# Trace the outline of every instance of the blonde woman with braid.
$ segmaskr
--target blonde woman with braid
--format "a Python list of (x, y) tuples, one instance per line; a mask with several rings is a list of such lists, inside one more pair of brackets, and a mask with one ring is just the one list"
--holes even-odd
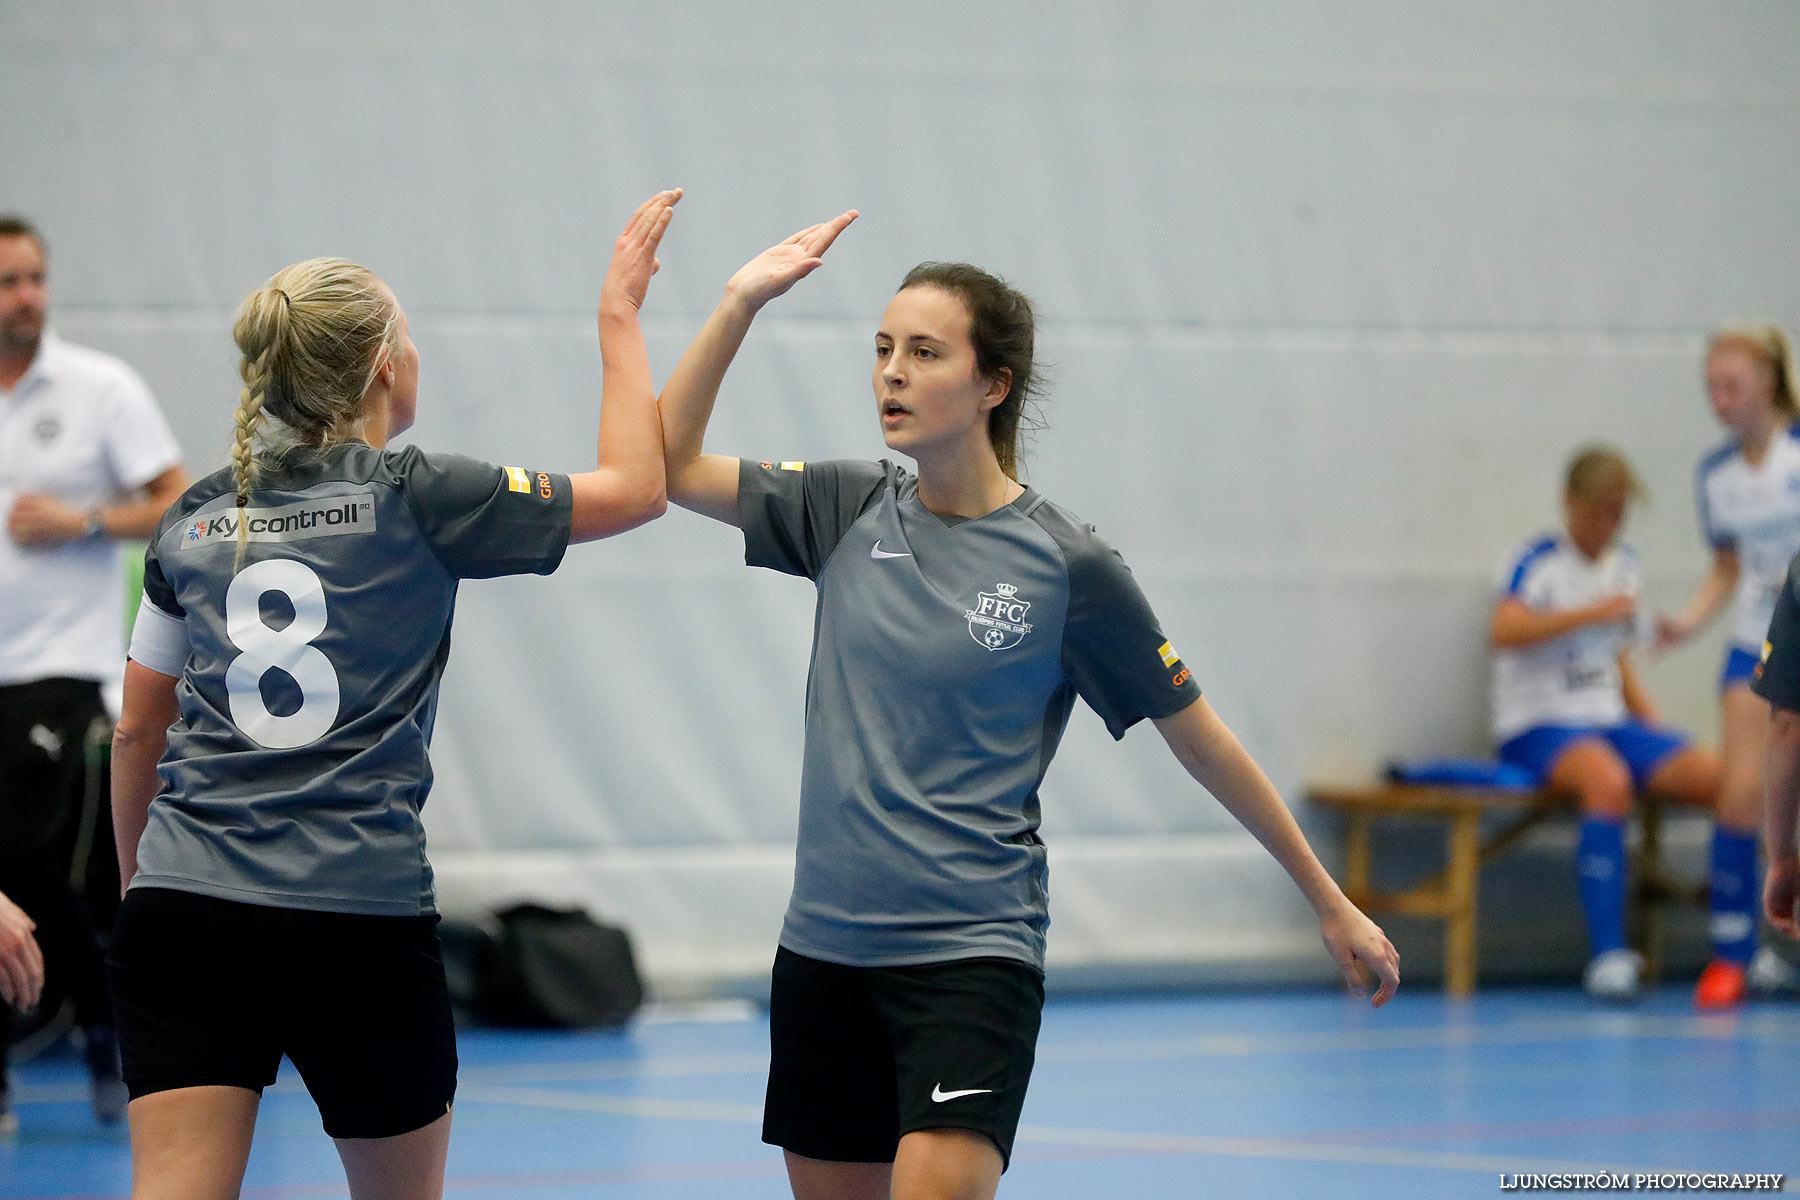
[(1658, 621), (1662, 644), (1673, 645), (1692, 637), (1730, 601), (1733, 627), (1720, 679), (1723, 777), (1712, 855), (1714, 942), (1721, 948), (1696, 985), (1695, 1001), (1701, 1009), (1731, 1008), (1742, 1002), (1749, 987), (1772, 990), (1792, 987), (1794, 971), (1770, 948), (1758, 953), (1756, 835), (1763, 808), (1763, 761), (1771, 717), (1769, 704), (1752, 690), (1752, 680), (1790, 559), (1800, 550), (1800, 429), (1791, 352), (1786, 336), (1774, 326), (1754, 325), (1722, 330), (1711, 339), (1705, 363), (1705, 383), (1712, 410), (1730, 437), (1699, 463), (1696, 496), (1703, 533), (1712, 551), (1711, 569), (1680, 614)]
[(126, 893), (107, 965), (120, 1018), (136, 1200), (224, 1200), (239, 1194), (260, 1096), (284, 1054), (296, 1065), (341, 1156), (354, 1200), (424, 1200), (441, 1196), (457, 1061), (419, 812), (432, 780), (427, 752), (459, 580), (555, 570), (567, 544), (620, 533), (658, 516), (666, 506), (660, 430), (638, 315), (678, 190), (647, 200), (616, 243), (597, 309), (604, 378), (595, 470), (565, 476), (386, 445), (413, 422), (420, 361), (398, 301), (373, 273), (344, 259), (316, 259), (285, 268), (243, 302), (234, 327), (244, 378), (232, 464), (192, 486), (165, 516), (150, 546), (113, 756), (113, 801)]

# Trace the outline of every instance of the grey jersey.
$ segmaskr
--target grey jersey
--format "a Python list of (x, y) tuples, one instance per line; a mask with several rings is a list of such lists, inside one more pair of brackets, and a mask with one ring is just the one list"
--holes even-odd
[(352, 442), (321, 453), (301, 453), (264, 472), (244, 517), (248, 544), (242, 569), (233, 572), (238, 517), (231, 472), (219, 471), (196, 484), (166, 513), (146, 554), (145, 593), (149, 603), (184, 622), (191, 653), (177, 687), (179, 718), (171, 728), (132, 886), (164, 887), (273, 906), (356, 913), (408, 915), (435, 911), (420, 812), (433, 779), (428, 753), (459, 579), (555, 570), (568, 542), (572, 504), (568, 478), (417, 450), (380, 451)]
[(740, 463), (739, 506), (748, 563), (813, 578), (819, 588), (808, 700), (795, 885), (780, 942), (794, 953), (855, 966), (884, 966), (998, 955), (1042, 968), (1047, 920), (1047, 861), (1039, 836), (1039, 787), (1079, 693), (1118, 738), (1139, 719), (1172, 715), (1197, 699), (1199, 688), (1168, 642), (1123, 560), (1092, 528), (1029, 489), (1014, 503), (974, 520), (941, 519), (919, 503), (915, 478), (887, 462)]

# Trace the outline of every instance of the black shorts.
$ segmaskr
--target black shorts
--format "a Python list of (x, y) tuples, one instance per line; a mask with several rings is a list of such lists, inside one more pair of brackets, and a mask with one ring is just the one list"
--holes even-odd
[(445, 1115), (454, 1096), (457, 1062), (454, 1031), (433, 916), (393, 917), (310, 911), (254, 905), (162, 888), (136, 888), (126, 894), (106, 962), (119, 1026), (124, 1078), (132, 1098), (183, 1087), (223, 1084), (259, 1092), (274, 1081), (283, 1054), (294, 1063), (320, 1111), (325, 1131), (334, 1138), (380, 1138), (413, 1131)]
[(774, 963), (770, 1011), (772, 1056), (762, 1139), (808, 1158), (848, 1162), (892, 1162), (902, 1134), (929, 1128), (961, 1128), (988, 1135), (1008, 1163), (1034, 1059), (1043, 1003), (1043, 976), (1027, 965), (1008, 959), (978, 958), (912, 966), (861, 968), (820, 961), (780, 948)]

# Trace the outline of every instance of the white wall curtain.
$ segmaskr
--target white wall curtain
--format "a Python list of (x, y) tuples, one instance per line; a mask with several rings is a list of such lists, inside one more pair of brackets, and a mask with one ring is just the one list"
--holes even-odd
[[(1035, 296), (1054, 385), (1029, 478), (1120, 546), (1209, 696), (1291, 800), (1308, 777), (1355, 777), (1390, 757), (1485, 749), (1485, 622), (1494, 560), (1511, 541), (1555, 524), (1561, 465), (1576, 444), (1601, 437), (1627, 450), (1653, 491), (1628, 528), (1657, 604), (1673, 608), (1704, 572), (1689, 483), (1696, 458), (1719, 438), (1699, 388), (1705, 332), (1746, 317), (1800, 328), (1800, 6), (1765, 2), (1308, 0), (1226, 3), (631, 4), (557, 0), (275, 4), (0, 0), (0, 207), (32, 215), (50, 239), (54, 321), (65, 336), (124, 355), (150, 378), (199, 474), (223, 463), (237, 387), (229, 317), (244, 292), (289, 261), (329, 252), (367, 261), (403, 299), (424, 361), (417, 443), (539, 469), (589, 466), (600, 378), (591, 313), (612, 240), (633, 205), (660, 186), (687, 187), (644, 318), (658, 377), (665, 376), (734, 267), (775, 239), (853, 205), (865, 213), (820, 271), (764, 313), (727, 382), (708, 447), (758, 457), (879, 456), (867, 379), (873, 324), (901, 274), (921, 258), (971, 259)], [(789, 880), (812, 592), (804, 582), (744, 569), (735, 532), (678, 511), (646, 530), (572, 553), (556, 577), (466, 585), (444, 695), (428, 824), (446, 910), (462, 913), (520, 895), (585, 902), (632, 927), (649, 971), (671, 993), (758, 975), (771, 955)], [(1321, 976), (1328, 970), (1306, 907), (1268, 857), (1183, 775), (1148, 728), (1115, 745), (1082, 709), (1044, 791), (1057, 967), (1071, 973), (1184, 969), (1233, 977)], [(1713, 737), (1718, 636), (1655, 664), (1648, 677), (1672, 717)], [(1509, 918), (1556, 930), (1578, 952), (1573, 887), (1545, 866), (1546, 886), (1501, 895)], [(1331, 862), (1333, 822), (1301, 812)]]

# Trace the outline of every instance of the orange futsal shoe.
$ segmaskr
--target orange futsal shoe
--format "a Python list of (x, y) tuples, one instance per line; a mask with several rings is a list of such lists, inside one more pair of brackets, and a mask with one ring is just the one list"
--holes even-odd
[(1722, 959), (1714, 959), (1703, 971), (1697, 983), (1694, 1000), (1696, 1008), (1705, 1011), (1717, 1011), (1739, 1007), (1744, 1001), (1746, 993), (1746, 971), (1744, 965)]

